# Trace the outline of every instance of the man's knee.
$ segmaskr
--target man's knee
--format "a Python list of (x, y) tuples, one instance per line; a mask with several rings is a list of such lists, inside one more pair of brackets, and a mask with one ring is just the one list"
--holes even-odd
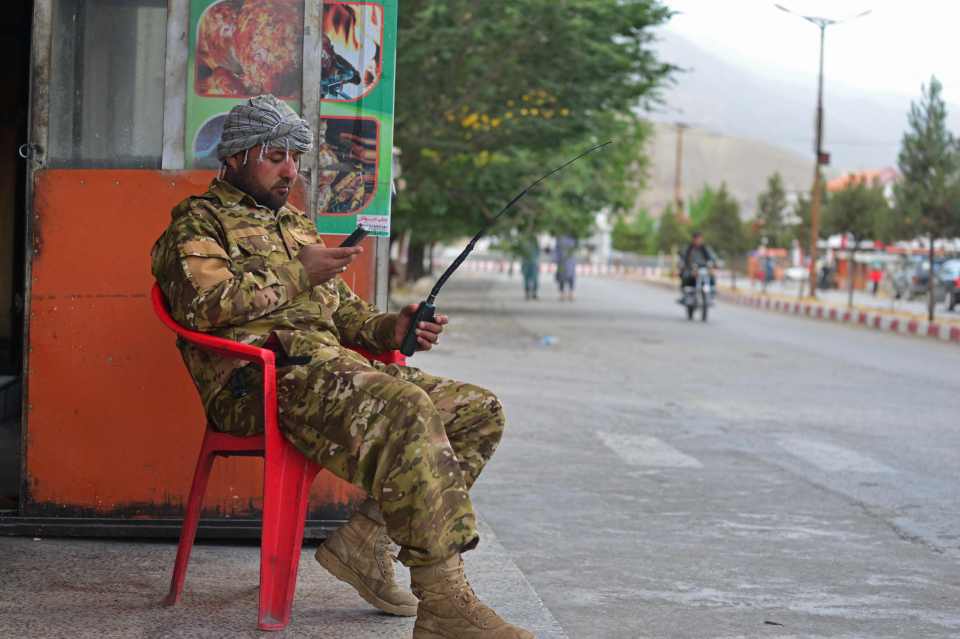
[[(475, 436), (478, 440), (478, 448), (491, 454), (496, 447), (502, 437), (506, 421), (503, 406), (498, 398), (493, 392), (477, 386), (470, 386), (465, 396), (465, 400), (461, 408), (457, 413), (459, 418), (470, 425), (470, 430), (475, 432)], [(457, 430), (455, 425), (453, 431)]]
[(490, 417), (490, 432), (495, 435), (497, 443), (501, 439), (505, 426), (506, 421), (503, 406), (498, 397), (489, 391), (482, 389), (485, 396), (483, 402), (487, 407), (488, 413)]

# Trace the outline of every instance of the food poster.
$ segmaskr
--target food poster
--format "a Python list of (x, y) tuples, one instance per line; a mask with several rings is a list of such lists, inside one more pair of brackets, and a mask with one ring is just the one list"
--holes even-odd
[(323, 9), (322, 68), (319, 144), (317, 151), (317, 174), (316, 205), (318, 230), (322, 233), (348, 234), (361, 224), (375, 236), (389, 237), (392, 184), (393, 114), (398, 0), (363, 2), (325, 0)]
[[(321, 102), (318, 127), (316, 205), (318, 231), (330, 234), (350, 234), (360, 223), (377, 236), (389, 237), (393, 124), (394, 82), (398, 1), (361, 2), (325, 0), (322, 21), (322, 43), (320, 59), (307, 62), (322, 65), (320, 86), (307, 89), (318, 91)], [(303, 0), (192, 0), (188, 65), (186, 148), (187, 167), (217, 168), (216, 151), (226, 114), (233, 106), (256, 94), (270, 92), (286, 100), (294, 110), (300, 111), (303, 59)]]
[(287, 101), (294, 110), (300, 113), (300, 94), (302, 79), (303, 24), (303, 0), (191, 0), (187, 79), (185, 156), (187, 168), (218, 168), (216, 152), (226, 115), (233, 106), (261, 93), (271, 93)]

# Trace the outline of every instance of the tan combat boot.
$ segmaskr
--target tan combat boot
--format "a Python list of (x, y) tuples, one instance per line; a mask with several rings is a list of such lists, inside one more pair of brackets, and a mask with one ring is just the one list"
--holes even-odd
[(462, 560), (458, 554), (449, 559), (429, 566), (411, 568), (412, 590), (420, 600), (412, 639), (534, 639), (534, 634), (509, 624), (479, 600), (466, 580)]
[(326, 539), (316, 552), (316, 560), (334, 576), (354, 587), (363, 599), (380, 610), (397, 616), (413, 616), (417, 614), (417, 599), (409, 592), (400, 588), (395, 581), (393, 558), (390, 554), (390, 541), (384, 525), (372, 518), (380, 519), (379, 512), (365, 503), (361, 509), (353, 514), (347, 523)]

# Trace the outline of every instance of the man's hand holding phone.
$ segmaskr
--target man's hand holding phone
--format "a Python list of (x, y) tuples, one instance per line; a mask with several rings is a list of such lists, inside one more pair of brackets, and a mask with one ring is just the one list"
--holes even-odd
[(328, 248), (318, 244), (301, 247), (298, 258), (306, 271), (312, 285), (316, 286), (322, 284), (343, 273), (354, 260), (364, 250), (360, 246)]

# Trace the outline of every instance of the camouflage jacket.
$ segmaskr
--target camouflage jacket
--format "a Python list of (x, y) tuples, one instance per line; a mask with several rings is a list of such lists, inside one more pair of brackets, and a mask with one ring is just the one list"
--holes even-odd
[[(183, 326), (236, 341), (262, 346), (273, 333), (288, 356), (309, 355), (314, 362), (340, 357), (361, 357), (341, 344), (356, 345), (376, 353), (393, 348), (396, 314), (381, 313), (354, 293), (339, 276), (319, 286), (312, 286), (297, 256), (302, 245), (323, 243), (310, 219), (288, 204), (276, 212), (258, 205), (250, 196), (225, 181), (215, 179), (205, 194), (188, 198), (173, 208), (171, 223), (154, 245), (152, 252), (152, 272), (169, 302), (173, 318)], [(236, 368), (246, 365), (245, 361), (226, 359), (178, 341), (185, 362), (207, 408)]]

